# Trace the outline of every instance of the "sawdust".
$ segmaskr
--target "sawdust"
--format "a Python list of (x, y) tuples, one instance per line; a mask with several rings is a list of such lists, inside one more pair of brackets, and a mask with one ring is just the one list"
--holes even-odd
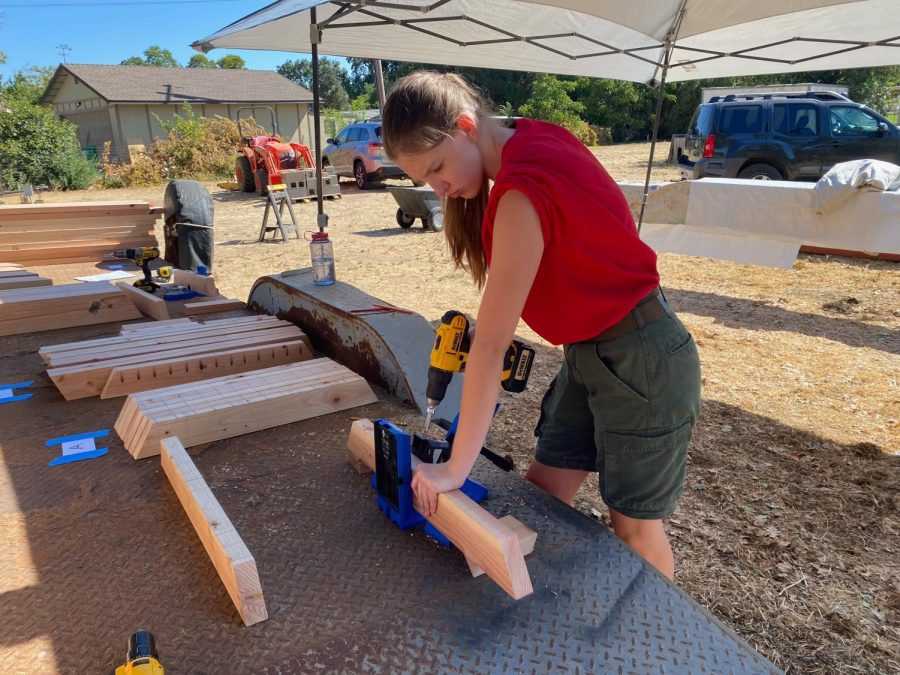
[[(900, 277), (896, 263), (802, 255), (791, 270), (778, 270), (662, 253), (660, 268), (667, 297), (696, 337), (703, 365), (703, 414), (691, 444), (689, 474), (680, 509), (668, 524), (678, 563), (677, 583), (780, 667), (793, 673), (900, 672), (900, 579), (897, 568), (900, 491), (900, 357)], [(434, 323), (448, 307), (474, 313), (480, 300), (464, 272), (451, 268), (443, 236), (423, 231), (419, 223), (405, 231), (395, 224), (396, 202), (382, 188), (363, 192), (344, 181), (342, 199), (326, 202), (339, 277), (386, 301), (418, 312)], [(255, 278), (309, 264), (307, 243), (256, 244), (264, 203), (252, 195), (225, 192), (208, 183), (216, 207), (216, 275), (222, 292), (245, 300)], [(531, 456), (540, 397), (561, 363), (561, 353), (522, 325), (518, 334), (539, 351), (528, 392), (505, 396), (487, 444), (498, 453), (512, 456), (523, 471)], [(615, 179), (643, 179), (648, 145), (636, 144), (596, 150)], [(47, 200), (142, 198), (161, 205), (162, 188), (49, 194)], [(576, 507), (595, 517), (606, 518), (594, 478), (576, 496)], [(296, 205), (303, 230), (315, 229), (315, 204)], [(674, 169), (659, 162), (653, 180), (678, 178)]]

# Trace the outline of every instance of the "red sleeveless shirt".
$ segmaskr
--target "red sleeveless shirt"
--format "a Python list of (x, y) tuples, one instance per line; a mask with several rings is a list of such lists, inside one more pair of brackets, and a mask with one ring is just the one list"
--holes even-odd
[(510, 189), (517, 190), (529, 198), (540, 219), (545, 247), (538, 271), (522, 312), (522, 318), (535, 332), (553, 344), (567, 344), (591, 338), (619, 321), (659, 284), (655, 252), (640, 239), (624, 194), (596, 158), (576, 137), (562, 127), (541, 121), (519, 119), (514, 134), (503, 146), (500, 169), (490, 194), (482, 229), (487, 261), (490, 267), (494, 219), (500, 198)]

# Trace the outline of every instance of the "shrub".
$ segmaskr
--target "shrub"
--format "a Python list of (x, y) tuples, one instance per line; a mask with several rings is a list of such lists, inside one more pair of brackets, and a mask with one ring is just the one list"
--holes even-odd
[(8, 112), (0, 112), (0, 186), (5, 189), (17, 189), (24, 183), (44, 184), (54, 189), (83, 189), (92, 183), (96, 176), (96, 167), (81, 151), (74, 126), (69, 122), (56, 120), (50, 108), (38, 106), (22, 101), (11, 100), (8, 104)]
[[(156, 139), (149, 150), (133, 157), (130, 164), (115, 164), (110, 161), (110, 143), (105, 144), (101, 157), (102, 185), (106, 187), (139, 186), (155, 185), (175, 178), (233, 178), (236, 153), (242, 139), (235, 121), (218, 116), (202, 117), (195, 115), (190, 106), (185, 103), (180, 114), (176, 113), (172, 120), (166, 121), (157, 117), (158, 122), (167, 134), (166, 138)], [(267, 135), (266, 131), (251, 118), (243, 118), (242, 123), (245, 132), (254, 135)]]

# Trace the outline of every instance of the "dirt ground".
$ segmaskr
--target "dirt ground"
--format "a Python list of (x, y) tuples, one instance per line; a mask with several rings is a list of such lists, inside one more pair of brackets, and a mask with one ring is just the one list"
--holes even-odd
[[(691, 443), (688, 481), (679, 510), (667, 523), (677, 558), (677, 583), (784, 670), (794, 673), (900, 672), (900, 578), (897, 565), (900, 495), (900, 336), (900, 267), (895, 263), (802, 255), (789, 271), (662, 253), (659, 264), (666, 296), (697, 339), (703, 366), (703, 413)], [(396, 226), (396, 202), (383, 188), (362, 191), (343, 181), (343, 198), (326, 203), (339, 278), (391, 303), (414, 310), (434, 322), (448, 308), (476, 313), (480, 297), (464, 272), (452, 269), (442, 235)], [(308, 243), (256, 244), (264, 203), (255, 196), (228, 192), (208, 183), (216, 208), (215, 276), (224, 295), (246, 299), (252, 281), (263, 275), (309, 265)], [(504, 397), (487, 445), (513, 457), (522, 471), (531, 457), (540, 398), (561, 363), (562, 351), (542, 341), (523, 324), (518, 335), (536, 346), (538, 355), (528, 392)], [(635, 144), (596, 149), (615, 179), (643, 179), (649, 145)], [(144, 199), (162, 205), (163, 186), (156, 188), (52, 194), (46, 200)], [(589, 481), (576, 498), (576, 507), (603, 520), (607, 518), (594, 481)], [(677, 171), (664, 163), (668, 147), (659, 148), (653, 180), (677, 179)], [(315, 229), (315, 204), (296, 205), (303, 229)]]

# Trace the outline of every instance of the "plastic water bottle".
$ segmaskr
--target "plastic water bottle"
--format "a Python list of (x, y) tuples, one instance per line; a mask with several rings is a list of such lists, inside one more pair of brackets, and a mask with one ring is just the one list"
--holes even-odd
[(335, 283), (335, 272), (333, 251), (333, 247), (327, 233), (321, 232), (312, 234), (310, 245), (313, 276), (313, 280), (316, 285), (330, 285)]

